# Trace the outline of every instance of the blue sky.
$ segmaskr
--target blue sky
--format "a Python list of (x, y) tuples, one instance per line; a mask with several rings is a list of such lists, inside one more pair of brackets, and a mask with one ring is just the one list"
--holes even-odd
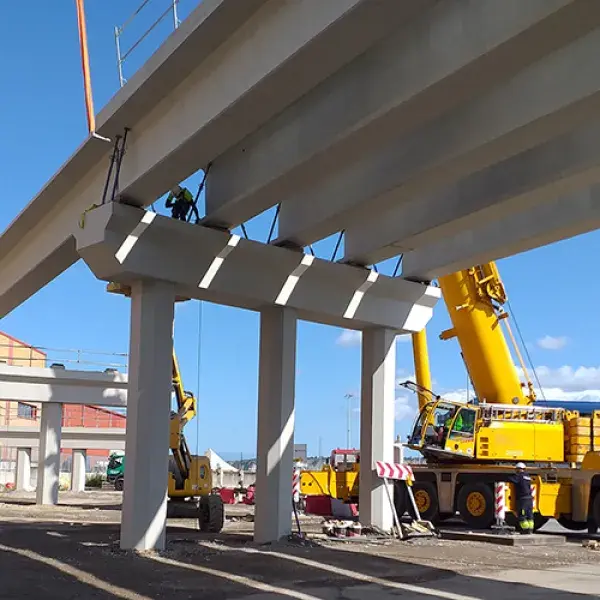
[[(81, 76), (75, 5), (72, 0), (31, 0), (25, 3), (6, 3), (0, 23), (0, 68), (4, 84), (0, 102), (0, 184), (6, 195), (0, 205), (0, 231), (4, 229), (84, 139), (87, 133)], [(600, 396), (598, 293), (600, 287), (585, 259), (592, 260), (600, 254), (600, 235), (596, 232), (498, 262), (522, 332), (549, 397), (572, 399), (582, 395)], [(212, 447), (227, 456), (254, 454), (255, 448), (258, 347), (258, 318), (257, 314), (203, 303), (199, 337), (199, 303), (189, 302), (177, 307), (175, 342), (187, 388), (197, 391), (199, 347), (200, 353), (200, 416), (187, 432), (192, 449), (196, 449), (196, 427), (199, 432), (199, 451)], [(128, 352), (129, 300), (105, 294), (104, 283), (96, 281), (83, 263), (79, 263), (1, 321), (1, 329), (30, 343), (46, 347), (92, 349), (119, 352)], [(300, 322), (298, 334), (297, 418), (296, 441), (309, 443), (309, 453), (345, 445), (347, 393), (359, 394), (360, 347), (355, 336), (342, 335), (342, 330)], [(113, 29), (139, 6), (140, 0), (87, 0), (86, 5), (93, 85), (96, 113), (118, 89)], [(466, 374), (455, 342), (438, 342), (437, 334), (450, 325), (444, 307), (440, 304), (428, 329), (433, 376), (440, 391), (461, 396), (466, 384)], [(168, 20), (126, 61), (124, 74), (133, 73), (167, 34), (172, 23)], [(154, 0), (138, 23), (126, 30), (125, 48), (156, 15), (167, 0)], [(414, 400), (399, 391), (397, 430), (404, 433), (412, 419)], [(398, 375), (400, 379), (412, 373), (411, 345), (402, 341), (398, 343)], [(265, 240), (270, 222), (270, 213), (248, 223), (249, 236)], [(334, 240), (323, 241), (314, 248), (319, 256), (330, 256)], [(358, 414), (352, 411), (352, 444), (358, 444)], [(195, 0), (180, 0), (182, 18), (196, 5)], [(199, 182), (199, 174), (189, 180), (194, 191)], [(389, 273), (394, 264), (387, 263), (382, 270)], [(351, 408), (356, 409), (359, 399), (353, 398)]]

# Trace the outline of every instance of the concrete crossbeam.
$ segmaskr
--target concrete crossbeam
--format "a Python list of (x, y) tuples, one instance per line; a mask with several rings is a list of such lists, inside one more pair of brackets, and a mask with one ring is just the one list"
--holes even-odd
[(522, 212), (509, 215), (472, 230), (468, 230), (434, 244), (425, 246), (405, 255), (403, 263), (403, 275), (419, 281), (431, 281), (437, 277), (487, 261), (496, 260), (581, 234), (600, 229), (600, 186), (596, 185), (588, 189), (542, 203)]
[[(588, 3), (562, 0), (505, 1), (500, 11), (496, 0), (480, 0), (476, 2), (439, 2), (435, 6), (429, 1), (386, 0), (377, 4), (381, 15), (392, 5), (392, 13), (386, 16), (397, 19), (394, 33), (341, 69), (261, 128), (219, 157), (213, 164), (207, 188), (207, 222), (230, 226), (239, 224), (283, 199), (292, 189), (315, 180), (445, 111), (507, 77), (536, 59), (570, 41), (597, 23), (599, 15), (592, 16)], [(400, 19), (411, 22), (401, 28)]]
[[(88, 450), (125, 450), (125, 429), (109, 428), (77, 427), (63, 427), (61, 435), (60, 445), (62, 449), (79, 449), (84, 448)], [(34, 427), (0, 426), (0, 444), (7, 447), (28, 448), (38, 448), (40, 444), (40, 428)]]
[(477, 229), (499, 219), (507, 220), (508, 216), (589, 186), (600, 180), (600, 120), (565, 134), (475, 173), (450, 186), (423, 197), (410, 200), (381, 215), (365, 221), (360, 228), (351, 228), (347, 233), (344, 259), (359, 264), (370, 264), (438, 242), (442, 238), (457, 235), (462, 231)]
[[(594, 63), (595, 50), (600, 44), (600, 27), (524, 69), (504, 84), (496, 87), (417, 129), (341, 168), (321, 181), (308, 180), (304, 186), (285, 197), (281, 207), (278, 240), (291, 240), (303, 245), (326, 236), (342, 228), (349, 230), (354, 226), (359, 233), (365, 219), (415, 197), (429, 193), (472, 173), (584, 124), (600, 116), (600, 72)], [(600, 18), (600, 4), (596, 4), (597, 12)]]
[[(131, 204), (148, 205), (172, 186), (190, 175), (263, 124), (390, 30), (394, 21), (376, 18), (378, 3), (367, 0), (340, 0), (323, 3), (303, 2), (272, 0), (205, 0), (129, 82), (118, 93), (97, 118), (97, 133), (112, 140), (126, 126), (131, 128), (120, 178), (120, 192)], [(91, 135), (0, 237), (0, 318), (78, 260), (71, 235), (84, 210), (101, 199), (113, 145)]]
[(68, 404), (79, 404), (122, 407), (126, 406), (127, 396), (127, 376), (118, 372), (102, 372), (80, 371), (56, 368), (47, 368), (16, 366), (0, 364), (0, 400), (38, 402), (44, 403), (51, 402), (58, 402)]
[(109, 204), (88, 213), (86, 228), (77, 231), (78, 250), (98, 279), (128, 284), (138, 279), (168, 281), (176, 285), (176, 294), (257, 311), (274, 304), (295, 309), (299, 318), (354, 329), (362, 329), (372, 326), (384, 326), (404, 333), (421, 330), (431, 318), (433, 308), (440, 296), (440, 289), (382, 275), (360, 268), (334, 263), (288, 249), (270, 246), (206, 227), (193, 225), (120, 204)]

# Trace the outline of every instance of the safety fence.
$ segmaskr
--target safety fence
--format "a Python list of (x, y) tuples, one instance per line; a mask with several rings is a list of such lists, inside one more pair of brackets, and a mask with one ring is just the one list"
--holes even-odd
[[(146, 52), (138, 56), (138, 64), (142, 64), (149, 55), (148, 48), (157, 48), (171, 32), (178, 28), (182, 20), (202, 0), (162, 0), (155, 2), (144, 0), (132, 14), (127, 18), (123, 24), (114, 28), (114, 33), (118, 74), (120, 86), (123, 87), (127, 81), (124, 71), (125, 63), (135, 50), (140, 50), (143, 44), (147, 43)], [(123, 37), (127, 29), (129, 36)]]
[(95, 350), (58, 348), (24, 344), (10, 339), (0, 341), (0, 363), (16, 366), (65, 368), (75, 368), (85, 370), (126, 370), (128, 353), (111, 352)]

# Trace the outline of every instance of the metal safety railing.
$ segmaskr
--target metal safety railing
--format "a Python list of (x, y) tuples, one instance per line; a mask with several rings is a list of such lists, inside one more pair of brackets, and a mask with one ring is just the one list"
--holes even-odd
[(178, 15), (178, 8), (179, 0), (170, 0), (168, 7), (164, 10), (129, 48), (124, 52), (122, 48), (121, 38), (125, 30), (138, 16), (145, 7), (149, 4), (151, 0), (144, 0), (142, 3), (126, 21), (122, 26), (115, 26), (114, 31), (117, 59), (117, 64), (120, 86), (122, 87), (127, 81), (123, 73), (123, 65), (125, 61), (131, 54), (147, 37), (166, 17), (172, 14), (174, 29), (178, 28), (181, 22)]
[(80, 367), (100, 367), (104, 369), (127, 369), (127, 362), (128, 354), (124, 353), (79, 349), (69, 349), (19, 344), (12, 342), (0, 342), (0, 363), (18, 366), (38, 367), (61, 366), (68, 368), (72, 365), (76, 365)]

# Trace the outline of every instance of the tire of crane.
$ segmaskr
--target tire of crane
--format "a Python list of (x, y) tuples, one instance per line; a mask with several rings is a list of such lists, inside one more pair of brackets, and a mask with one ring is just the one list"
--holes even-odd
[(569, 530), (574, 531), (582, 531), (588, 528), (586, 522), (573, 521), (570, 515), (560, 515), (557, 519), (558, 523), (563, 527)]
[(494, 523), (495, 517), (495, 510), (494, 495), (490, 486), (484, 483), (465, 483), (461, 488), (458, 494), (457, 501), (457, 505), (458, 511), (462, 519), (466, 522), (468, 526), (474, 529), (487, 529)]
[(600, 528), (600, 489), (597, 489), (594, 496), (591, 507), (591, 516), (596, 526)]
[(200, 530), (209, 533), (218, 533), (223, 529), (224, 523), (224, 504), (220, 495), (216, 494), (212, 494), (201, 497), (199, 505), (199, 522)]
[(114, 489), (117, 491), (123, 491), (124, 487), (124, 478), (121, 476), (115, 479), (114, 484)]
[(534, 512), (534, 531), (537, 531), (541, 528), (549, 521), (549, 517), (545, 517), (538, 512)]
[(412, 489), (416, 504), (422, 519), (429, 521), (435, 524), (439, 521), (439, 503), (436, 485), (428, 481), (418, 481), (413, 484)]

